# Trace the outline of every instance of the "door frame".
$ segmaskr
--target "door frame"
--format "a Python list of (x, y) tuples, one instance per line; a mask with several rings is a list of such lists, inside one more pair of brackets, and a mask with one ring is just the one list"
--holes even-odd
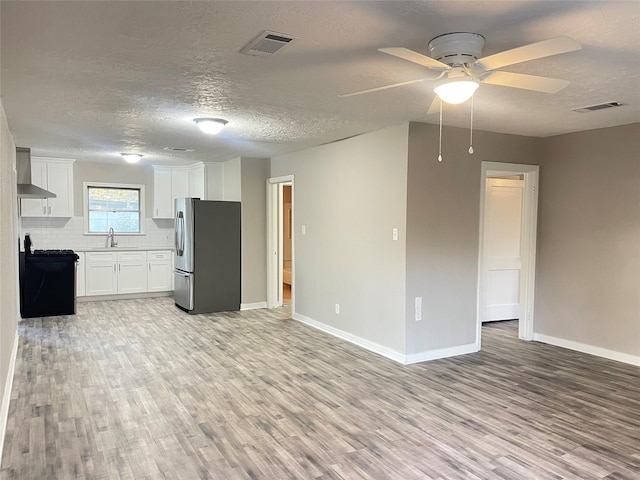
[(283, 200), (282, 195), (282, 186), (291, 184), (292, 206), (292, 219), (291, 228), (292, 232), (291, 245), (292, 266), (291, 313), (295, 312), (295, 192), (293, 175), (274, 177), (267, 179), (267, 286), (267, 308), (275, 308), (283, 305), (282, 292), (283, 269), (281, 260), (283, 248), (282, 234), (283, 220), (281, 213)]
[(481, 347), (481, 338), (482, 320), (481, 307), (484, 301), (485, 287), (483, 279), (484, 263), (484, 245), (486, 178), (504, 175), (523, 175), (524, 180), (522, 210), (521, 243), (520, 297), (520, 309), (518, 337), (528, 341), (533, 340), (534, 332), (535, 269), (536, 253), (538, 195), (539, 165), (534, 165), (506, 163), (483, 161), (481, 177), (479, 242), (478, 267), (477, 322), (476, 343), (479, 351)]

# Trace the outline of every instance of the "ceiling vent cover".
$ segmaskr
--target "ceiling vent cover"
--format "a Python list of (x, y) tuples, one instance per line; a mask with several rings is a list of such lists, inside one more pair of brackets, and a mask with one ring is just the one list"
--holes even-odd
[(256, 56), (272, 55), (285, 46), (293, 41), (294, 37), (284, 34), (271, 31), (262, 31), (245, 45), (240, 51), (241, 54)]
[(623, 104), (618, 101), (611, 101), (613, 102), (608, 102), (600, 104), (593, 105), (572, 109), (572, 111), (583, 113), (591, 112), (599, 110), (622, 106)]

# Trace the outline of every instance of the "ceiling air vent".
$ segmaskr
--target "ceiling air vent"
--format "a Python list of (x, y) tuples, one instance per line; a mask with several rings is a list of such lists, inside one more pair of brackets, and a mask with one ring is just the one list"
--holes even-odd
[(245, 45), (240, 51), (241, 54), (256, 56), (267, 55), (271, 55), (275, 53), (283, 47), (290, 43), (294, 38), (293, 36), (270, 31), (262, 31)]
[(587, 106), (573, 109), (571, 110), (580, 113), (585, 113), (599, 110), (622, 106), (623, 104), (618, 101), (611, 101), (613, 102), (608, 102), (600, 104)]

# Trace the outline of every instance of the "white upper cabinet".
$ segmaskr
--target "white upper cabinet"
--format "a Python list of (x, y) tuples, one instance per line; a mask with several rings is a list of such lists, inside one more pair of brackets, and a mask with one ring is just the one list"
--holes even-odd
[(21, 199), (21, 216), (26, 217), (73, 217), (73, 164), (74, 160), (41, 158), (33, 157), (31, 161), (32, 183), (56, 194), (56, 198), (40, 199)]
[(223, 200), (224, 164), (220, 163), (206, 163), (200, 162), (193, 165), (169, 167), (165, 166), (154, 166), (154, 197), (153, 218), (174, 218), (174, 198), (193, 197), (205, 200)]
[(204, 164), (200, 164), (189, 168), (189, 196), (195, 198), (206, 199), (205, 190), (205, 169)]
[(171, 193), (172, 177), (171, 168), (154, 166), (154, 191), (153, 218), (173, 218), (173, 197)]

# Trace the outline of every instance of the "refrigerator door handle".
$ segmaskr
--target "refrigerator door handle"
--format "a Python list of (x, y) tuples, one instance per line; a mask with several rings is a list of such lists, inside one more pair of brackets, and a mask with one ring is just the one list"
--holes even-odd
[(176, 212), (175, 225), (175, 234), (174, 241), (176, 253), (177, 256), (183, 256), (184, 252), (184, 217), (182, 211)]

